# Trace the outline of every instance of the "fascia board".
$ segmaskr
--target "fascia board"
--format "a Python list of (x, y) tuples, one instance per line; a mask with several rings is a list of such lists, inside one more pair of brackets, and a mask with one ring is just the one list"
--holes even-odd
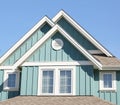
[(81, 33), (92, 43), (99, 49), (103, 52), (108, 56), (114, 56), (109, 52), (99, 43), (87, 32), (79, 25), (68, 15), (62, 10), (51, 20), (55, 23), (58, 21), (59, 21), (60, 18), (63, 17), (69, 22)]
[(89, 61), (92, 61), (95, 65), (99, 67), (100, 70), (102, 65), (91, 55), (80, 45), (68, 34), (58, 25), (55, 25), (52, 29), (45, 34), (33, 47), (27, 52), (25, 52), (27, 53), (23, 55), (14, 65), (16, 67), (20, 66), (35, 50), (39, 48), (37, 47), (39, 47), (50, 37), (56, 32), (59, 31), (67, 40), (71, 42), (71, 44), (72, 44), (81, 52), (89, 59), (91, 60)]
[(11, 50), (7, 50), (9, 51), (5, 53), (0, 59), (0, 64), (8, 57), (21, 45), (25, 40), (26, 42), (26, 38), (27, 39), (40, 27), (43, 23), (48, 22), (53, 28), (54, 24), (47, 16), (46, 16), (42, 18), (34, 27), (21, 38), (12, 48), (9, 49)]

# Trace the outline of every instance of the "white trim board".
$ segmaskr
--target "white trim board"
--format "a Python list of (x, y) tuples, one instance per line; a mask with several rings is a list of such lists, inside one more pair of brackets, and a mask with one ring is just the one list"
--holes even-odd
[(67, 12), (66, 14), (62, 9), (52, 20), (53, 20), (53, 22), (57, 23), (57, 20), (58, 22), (60, 18), (63, 17), (70, 23), (72, 23), (70, 24), (74, 26), (72, 27), (74, 27), (81, 33), (83, 33), (81, 34), (85, 36), (83, 37), (85, 37), (93, 44), (99, 49), (103, 52), (108, 56), (114, 56), (109, 52), (99, 43), (87, 32), (79, 25), (68, 15), (67, 16)]
[(26, 62), (21, 65), (24, 66), (69, 66), (82, 65), (92, 65), (94, 64), (90, 61), (73, 61), (71, 62)]
[(21, 65), (31, 54), (45, 42), (48, 38), (52, 37), (52, 35), (58, 31), (68, 40), (71, 44), (81, 52), (91, 61), (100, 69), (103, 69), (101, 67), (103, 66), (99, 63), (101, 62), (99, 62), (91, 55), (86, 51), (88, 50), (86, 50), (80, 45), (67, 33), (58, 25), (56, 25), (42, 37), (30, 50), (26, 52), (27, 53), (23, 55), (14, 65), (14, 67), (17, 67)]
[(10, 50), (9, 49), (7, 53), (4, 54), (6, 55), (3, 55), (0, 59), (0, 65), (9, 55), (10, 57), (10, 53), (11, 54), (25, 41), (27, 40), (25, 39), (28, 39), (40, 26), (46, 22), (50, 24), (48, 25), (51, 25), (53, 28), (54, 24), (46, 15), (45, 17), (40, 20), (35, 26), (22, 37)]

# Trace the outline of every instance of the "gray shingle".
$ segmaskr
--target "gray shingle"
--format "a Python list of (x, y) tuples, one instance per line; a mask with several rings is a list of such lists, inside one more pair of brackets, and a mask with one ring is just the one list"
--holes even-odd
[(12, 98), (5, 101), (0, 102), (0, 105), (114, 105), (108, 102), (93, 96), (17, 96), (19, 97)]

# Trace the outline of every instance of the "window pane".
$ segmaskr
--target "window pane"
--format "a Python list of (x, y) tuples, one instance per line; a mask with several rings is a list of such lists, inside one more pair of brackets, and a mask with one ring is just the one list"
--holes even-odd
[(53, 93), (53, 77), (54, 79), (53, 75), (53, 71), (43, 71), (42, 84), (42, 93)]
[(60, 93), (71, 93), (71, 70), (61, 70), (60, 73)]
[(8, 87), (15, 87), (16, 75), (17, 74), (8, 74)]
[(112, 74), (104, 74), (103, 77), (104, 84), (104, 88), (112, 88)]

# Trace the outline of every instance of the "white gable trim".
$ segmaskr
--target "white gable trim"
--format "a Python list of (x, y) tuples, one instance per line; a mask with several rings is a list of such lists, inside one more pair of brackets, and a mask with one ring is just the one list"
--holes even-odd
[(72, 25), (81, 33), (93, 44), (99, 49), (103, 52), (108, 56), (114, 56), (109, 52), (99, 43), (88, 33), (79, 25), (68, 15), (62, 10), (52, 19), (53, 21), (53, 22), (57, 23), (57, 20), (58, 22), (60, 18), (63, 17), (69, 22), (72, 24), (70, 25)]
[(54, 27), (41, 38), (30, 50), (26, 52), (27, 53), (23, 55), (14, 65), (15, 68), (16, 66), (16, 68), (22, 64), (34, 51), (38, 48), (50, 37), (56, 32), (59, 31), (67, 40), (71, 42), (71, 44), (72, 44), (81, 52), (91, 61), (100, 69), (103, 69), (101, 67), (103, 66), (91, 55), (80, 45), (68, 34), (60, 27), (61, 26), (56, 25)]
[(27, 40), (25, 39), (27, 39), (40, 27), (43, 23), (48, 22), (53, 28), (54, 24), (46, 15), (45, 17), (40, 20), (33, 28), (20, 39), (6, 54), (5, 52), (5, 56), (4, 54), (0, 59), (0, 65), (9, 55), (10, 57), (10, 53), (11, 54), (25, 41)]

